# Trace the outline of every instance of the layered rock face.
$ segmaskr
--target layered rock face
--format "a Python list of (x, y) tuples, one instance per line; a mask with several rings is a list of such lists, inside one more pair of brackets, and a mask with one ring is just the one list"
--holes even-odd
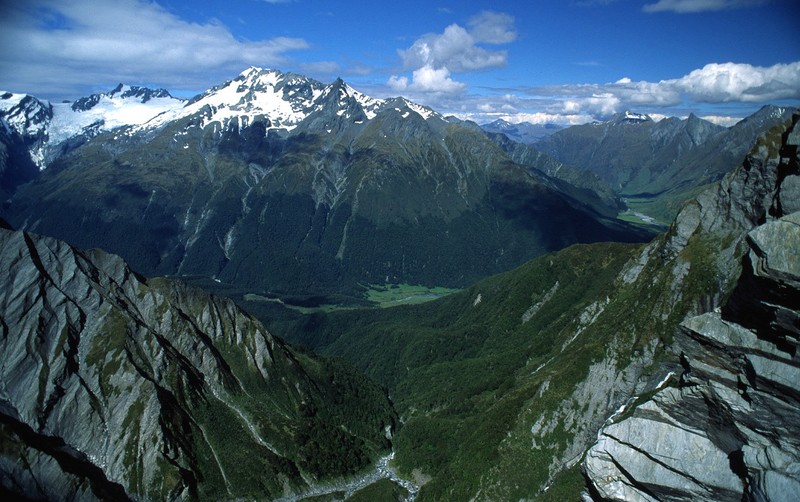
[[(794, 131), (784, 135), (779, 159), (770, 164), (752, 155), (741, 169), (723, 182), (716, 195), (727, 194), (728, 199), (708, 196), (699, 198), (698, 220), (705, 232), (730, 222), (747, 227), (747, 222), (762, 223), (747, 234), (741, 274), (724, 308), (686, 319), (675, 336), (675, 347), (683, 368), (680, 378), (670, 377), (654, 395), (637, 397), (618, 417), (600, 431), (598, 441), (587, 453), (583, 467), (591, 486), (586, 498), (609, 500), (794, 500), (800, 491), (800, 356), (796, 353), (800, 342), (800, 212), (785, 213), (797, 204), (791, 190), (799, 175), (797, 150), (799, 131), (795, 124)], [(753, 179), (774, 180), (771, 191), (753, 190)], [(728, 212), (701, 217), (700, 212), (714, 208), (726, 207)], [(769, 150), (768, 142), (760, 147)]]
[(0, 229), (0, 254), (5, 284), (0, 290), (0, 495), (51, 500), (95, 499), (124, 500), (128, 498), (162, 500), (190, 498), (225, 499), (243, 497), (272, 498), (302, 490), (319, 479), (353, 473), (367, 466), (388, 443), (383, 434), (394, 424), (394, 415), (383, 391), (342, 366), (293, 352), (230, 301), (213, 297), (175, 281), (142, 278), (131, 271), (120, 258), (98, 251), (83, 252), (57, 240)]

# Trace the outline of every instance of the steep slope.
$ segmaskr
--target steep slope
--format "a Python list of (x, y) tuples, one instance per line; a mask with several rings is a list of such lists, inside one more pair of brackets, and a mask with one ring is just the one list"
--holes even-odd
[(569, 165), (588, 170), (596, 174), (627, 200), (631, 207), (664, 223), (670, 222), (685, 202), (695, 196), (707, 185), (718, 180), (737, 165), (753, 145), (757, 136), (791, 117), (792, 109), (768, 106), (728, 129), (710, 123), (693, 115), (684, 120), (669, 118), (655, 123), (649, 117), (627, 113), (617, 115), (607, 122), (574, 126), (556, 133), (536, 144), (536, 148)]
[(41, 125), (52, 119), (52, 106), (29, 96), (1, 93), (0, 98), (0, 200), (5, 201), (16, 191), (17, 187), (35, 179), (39, 173), (39, 167), (44, 157), (43, 150), (46, 139), (46, 132)]
[(418, 494), (421, 500), (512, 500), (523, 499), (564, 500), (577, 498), (585, 483), (578, 467), (584, 452), (596, 441), (598, 429), (631, 397), (663, 387), (666, 376), (681, 369), (681, 357), (673, 350), (679, 325), (686, 319), (715, 310), (729, 297), (740, 274), (747, 233), (768, 218), (777, 217), (796, 206), (796, 163), (783, 160), (782, 139), (788, 138), (787, 122), (765, 135), (738, 169), (686, 205), (667, 232), (646, 246), (599, 244), (572, 247), (537, 259), (517, 269), (482, 282), (462, 292), (428, 304), (375, 311), (319, 313), (291, 322), (276, 323), (275, 329), (323, 353), (342, 356), (388, 386), (404, 425), (395, 439), (396, 461), (401, 471), (427, 482)]
[(231, 302), (166, 279), (145, 279), (132, 272), (120, 258), (98, 251), (81, 251), (51, 238), (1, 229), (0, 251), (5, 287), (0, 290), (0, 490), (4, 497), (55, 500), (141, 500), (274, 498), (300, 492), (319, 481), (353, 474), (367, 467), (387, 445), (395, 417), (383, 391), (341, 363), (317, 359), (291, 350)]
[(626, 207), (620, 198), (609, 185), (593, 173), (589, 173), (584, 169), (575, 168), (562, 163), (528, 145), (511, 140), (506, 135), (487, 132), (487, 136), (503, 150), (509, 158), (518, 164), (542, 171), (544, 174), (562, 181), (561, 188), (577, 199), (586, 203), (600, 214), (610, 217), (614, 217)]
[(676, 336), (676, 351), (681, 356), (682, 371), (672, 384), (651, 397), (642, 397), (630, 404), (623, 419), (614, 421), (602, 430), (583, 463), (594, 497), (604, 500), (792, 500), (800, 487), (800, 441), (800, 360), (797, 353), (800, 342), (800, 216), (800, 199), (787, 188), (800, 178), (800, 131), (796, 127), (783, 146), (777, 172), (782, 189), (772, 205), (767, 222), (748, 233), (748, 251), (742, 258), (742, 276), (724, 308), (685, 320)]
[(99, 247), (122, 255), (134, 268), (148, 274), (175, 274), (211, 277), (249, 291), (287, 293), (360, 293), (365, 285), (406, 282), (460, 287), (488, 274), (511, 268), (534, 256), (577, 242), (646, 240), (651, 235), (603, 216), (548, 177), (514, 163), (479, 131), (446, 122), (439, 114), (401, 98), (374, 101), (338, 80), (328, 86), (298, 75), (251, 68), (235, 79), (202, 94), (179, 109), (165, 112), (144, 124), (102, 134), (53, 162), (39, 180), (20, 189), (3, 212), (15, 226), (64, 239), (81, 247)]

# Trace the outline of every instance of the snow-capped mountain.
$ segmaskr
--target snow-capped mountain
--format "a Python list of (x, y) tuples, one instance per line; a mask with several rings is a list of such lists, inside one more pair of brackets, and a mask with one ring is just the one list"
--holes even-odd
[(145, 123), (161, 113), (183, 107), (186, 101), (172, 97), (165, 89), (154, 90), (141, 87), (120, 84), (109, 93), (94, 94), (72, 102), (51, 103), (26, 94), (0, 93), (0, 121), (9, 132), (15, 132), (29, 144), (32, 160), (42, 170), (55, 155), (61, 143), (78, 136), (91, 137), (102, 131), (110, 130), (120, 127)]
[(616, 115), (612, 120), (615, 120), (628, 123), (636, 123), (649, 122), (653, 120), (649, 115), (645, 114), (637, 113), (629, 111), (626, 111)]
[(99, 130), (110, 130), (118, 127), (141, 124), (164, 112), (181, 108), (185, 105), (185, 101), (171, 96), (168, 91), (161, 89), (154, 90), (142, 87), (119, 84), (115, 89), (108, 93), (94, 94), (71, 103), (53, 104), (54, 114), (49, 131), (51, 137), (50, 142), (56, 144), (70, 137), (81, 133), (87, 128), (95, 128)]
[[(642, 240), (650, 237), (590, 208), (584, 196), (543, 174), (535, 165), (517, 165), (475, 125), (452, 123), (430, 109), (402, 98), (374, 99), (337, 80), (327, 85), (300, 75), (250, 67), (235, 78), (180, 104), (162, 96), (124, 89), (68, 107), (61, 117), (84, 117), (103, 109), (101, 128), (73, 125), (71, 138), (55, 107), (48, 126), (60, 125), (47, 137), (67, 137), (56, 150), (58, 169), (29, 183), (22, 181), (0, 214), (13, 225), (47, 235), (59, 236), (83, 247), (98, 247), (122, 254), (141, 272), (152, 275), (175, 274), (209, 277), (255, 290), (354, 292), (364, 284), (394, 282), (463, 285), (484, 275), (516, 266), (533, 256), (577, 242), (604, 240)], [(118, 99), (137, 107), (165, 103), (165, 110), (135, 124), (122, 113), (114, 123), (110, 113)], [(105, 132), (99, 129), (128, 121), (127, 125)], [(86, 130), (98, 133), (85, 142)]]
[(245, 127), (257, 120), (268, 121), (268, 129), (290, 133), (304, 122), (311, 122), (329, 129), (331, 124), (319, 119), (322, 114), (328, 119), (339, 118), (353, 124), (361, 124), (375, 118), (379, 112), (391, 107), (400, 110), (402, 106), (426, 119), (442, 116), (427, 107), (399, 98), (384, 100), (370, 97), (354, 89), (339, 79), (328, 85), (307, 77), (293, 73), (284, 73), (277, 70), (249, 67), (236, 78), (214, 87), (192, 99), (184, 107), (164, 113), (129, 131), (133, 133), (160, 127), (179, 119), (194, 116), (201, 117), (200, 127), (204, 128), (214, 125), (221, 130), (227, 130), (232, 123), (239, 127)]
[(426, 120), (433, 118), (444, 121), (441, 115), (429, 108), (409, 101), (404, 98), (376, 99), (359, 92), (339, 79), (328, 85), (302, 75), (254, 67), (250, 67), (233, 79), (206, 91), (188, 101), (172, 97), (168, 91), (120, 84), (112, 91), (81, 98), (73, 102), (52, 103), (24, 94), (3, 93), (0, 97), (0, 121), (28, 141), (34, 163), (42, 170), (57, 156), (76, 146), (74, 138), (88, 139), (104, 131), (125, 127), (124, 134), (128, 136), (161, 128), (175, 121), (192, 117), (192, 126), (211, 127), (214, 132), (226, 131), (233, 125), (241, 129), (257, 121), (264, 121), (269, 129), (285, 135), (295, 131), (337, 132), (346, 127), (363, 124), (375, 118), (380, 112), (391, 109), (400, 112), (405, 119), (413, 112)]

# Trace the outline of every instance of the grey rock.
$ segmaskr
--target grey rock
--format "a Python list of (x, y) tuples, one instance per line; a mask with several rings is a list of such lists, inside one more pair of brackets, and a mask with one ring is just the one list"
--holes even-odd
[[(599, 432), (598, 441), (587, 453), (582, 467), (590, 482), (589, 496), (604, 500), (793, 500), (800, 484), (800, 334), (800, 213), (785, 214), (786, 205), (773, 203), (779, 195), (791, 193), (782, 189), (796, 163), (796, 152), (786, 146), (786, 132), (780, 156), (763, 145), (754, 150), (743, 165), (683, 209), (664, 240), (661, 257), (679, 257), (698, 238), (726, 243), (716, 261), (722, 275), (737, 278), (725, 305), (685, 319), (675, 335), (674, 348), (684, 368), (678, 384), (639, 398)], [(658, 242), (648, 252), (658, 254)], [(798, 131), (796, 114), (792, 130)]]
[[(597, 495), (607, 500), (791, 500), (800, 484), (800, 359), (796, 346), (800, 337), (800, 322), (779, 325), (758, 323), (753, 330), (739, 323), (750, 324), (750, 318), (739, 319), (736, 314), (746, 311), (766, 312), (781, 308), (798, 319), (796, 301), (799, 293), (800, 247), (796, 245), (798, 213), (776, 221), (770, 221), (749, 233), (748, 238), (752, 251), (730, 303), (722, 312), (711, 312), (685, 320), (675, 339), (684, 367), (679, 388), (666, 388), (635, 408), (630, 416), (603, 428), (596, 444), (587, 453), (583, 467)], [(785, 288), (775, 295), (775, 285)]]
[[(346, 473), (312, 469), (303, 452), (302, 432), (325, 427), (325, 420), (349, 426), (340, 438), (353, 444), (355, 454), (368, 461), (368, 450), (380, 450), (385, 429), (394, 419), (375, 408), (375, 426), (346, 422), (340, 405), (330, 399), (369, 410), (374, 403), (369, 398), (341, 393), (328, 379), (324, 365), (297, 355), (229, 300), (213, 297), (179, 282), (139, 277), (118, 257), (99, 251), (81, 251), (60, 241), (18, 231), (0, 230), (0, 255), (5, 285), (0, 291), (0, 427), (0, 484), (12, 493), (51, 500), (90, 499), (123, 500), (127, 498), (169, 500), (192, 498), (229, 499), (241, 497), (271, 498), (303, 490), (320, 477)], [(361, 390), (382, 396), (382, 390)], [(326, 438), (313, 438), (322, 445)], [(324, 447), (314, 454), (325, 455)]]
[(782, 208), (785, 213), (791, 213), (800, 211), (800, 175), (793, 174), (787, 176), (783, 181), (781, 187), (780, 200)]

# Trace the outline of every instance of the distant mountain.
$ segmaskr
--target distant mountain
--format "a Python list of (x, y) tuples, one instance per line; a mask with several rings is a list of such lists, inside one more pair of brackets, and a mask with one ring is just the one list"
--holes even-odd
[(542, 124), (535, 124), (524, 122), (514, 124), (502, 119), (498, 119), (492, 122), (483, 124), (480, 127), (487, 132), (504, 134), (514, 141), (526, 144), (532, 144), (564, 128), (559, 125), (550, 123)]
[(566, 164), (592, 172), (611, 186), (613, 190), (628, 201), (628, 205), (665, 223), (672, 219), (685, 201), (698, 193), (706, 185), (720, 179), (736, 165), (752, 146), (757, 136), (777, 124), (791, 119), (792, 109), (766, 106), (750, 117), (729, 128), (716, 125), (691, 114), (687, 119), (668, 118), (657, 122), (644, 115), (627, 112), (617, 114), (608, 121), (575, 126), (559, 131), (535, 144), (536, 148)]
[(81, 251), (55, 239), (0, 228), (0, 257), (4, 284), (0, 291), (0, 457), (0, 492), (5, 500), (217, 500), (250, 499), (269, 500), (305, 492), (316, 485), (360, 473), (388, 451), (396, 417), (383, 390), (340, 362), (321, 359), (292, 349), (266, 331), (263, 325), (225, 299), (215, 297), (176, 281), (143, 278), (131, 270), (120, 258), (97, 250)]
[[(142, 273), (205, 276), (252, 291), (286, 293), (360, 293), (366, 285), (403, 282), (461, 287), (480, 277), (516, 266), (529, 258), (576, 242), (645, 240), (651, 235), (616, 221), (539, 170), (517, 164), (479, 130), (449, 122), (434, 111), (401, 98), (377, 100), (359, 93), (340, 80), (327, 85), (296, 74), (250, 68), (235, 79), (213, 88), (177, 107), (170, 100), (166, 110), (147, 121), (96, 134), (76, 148), (57, 148), (60, 153), (36, 181), (20, 188), (2, 211), (15, 226), (64, 239), (80, 247), (99, 247), (120, 254)], [(104, 99), (120, 99), (125, 92), (97, 100), (96, 109)], [(171, 98), (151, 96), (146, 105)]]
[(584, 202), (600, 214), (613, 218), (625, 209), (625, 205), (611, 187), (594, 173), (589, 173), (585, 170), (572, 167), (560, 162), (529, 145), (514, 141), (504, 134), (486, 132), (487, 137), (500, 147), (510, 159), (519, 164), (541, 172), (561, 182), (560, 188), (577, 199)]
[(120, 84), (109, 93), (95, 94), (72, 102), (50, 103), (25, 94), (0, 93), (0, 120), (7, 132), (12, 131), (21, 137), (30, 151), (32, 162), (42, 169), (59, 156), (99, 133), (123, 126), (144, 123), (162, 112), (184, 106), (184, 101), (173, 97), (164, 89), (152, 89)]
[(324, 354), (343, 357), (388, 387), (404, 425), (395, 438), (396, 463), (401, 472), (425, 480), (416, 500), (784, 500), (788, 486), (798, 486), (800, 390), (798, 348), (800, 337), (800, 257), (798, 250), (800, 207), (800, 114), (760, 136), (748, 155), (731, 172), (685, 204), (666, 232), (644, 246), (601, 243), (569, 247), (430, 303), (400, 308), (318, 313), (279, 323), (279, 333)]

